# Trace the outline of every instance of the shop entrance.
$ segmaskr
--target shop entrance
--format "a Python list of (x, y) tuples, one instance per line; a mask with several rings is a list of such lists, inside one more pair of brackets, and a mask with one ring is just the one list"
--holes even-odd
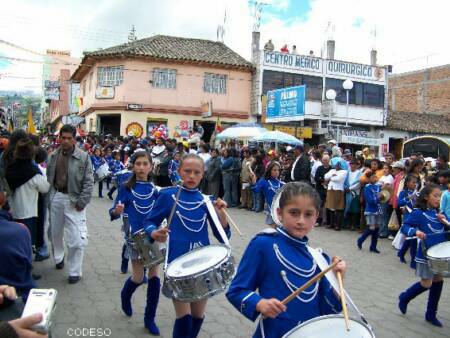
[(402, 153), (403, 139), (391, 138), (389, 138), (389, 152), (393, 153), (396, 159), (401, 159), (402, 157)]
[(199, 123), (201, 125), (204, 131), (204, 133), (202, 139), (205, 143), (209, 143), (212, 135), (214, 132), (216, 123), (212, 121), (206, 121), (198, 120), (194, 120), (194, 125), (196, 122)]
[(117, 114), (115, 115), (99, 115), (98, 118), (98, 124), (97, 133), (100, 134), (105, 135), (110, 134), (113, 136), (120, 136), (121, 115)]

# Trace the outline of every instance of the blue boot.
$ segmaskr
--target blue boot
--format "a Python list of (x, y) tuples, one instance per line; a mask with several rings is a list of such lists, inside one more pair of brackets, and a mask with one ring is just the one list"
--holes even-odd
[(360, 250), (362, 249), (362, 245), (363, 243), (366, 239), (371, 233), (371, 232), (370, 228), (366, 228), (362, 234), (358, 239), (357, 241), (357, 245)]
[(173, 338), (190, 338), (191, 336), (192, 329), (193, 325), (192, 316), (190, 315), (184, 315), (186, 316), (176, 319), (175, 321), (173, 329)]
[(160, 335), (160, 331), (155, 322), (155, 317), (158, 304), (159, 300), (160, 290), (160, 280), (158, 277), (154, 277), (148, 280), (147, 293), (147, 301), (144, 316), (144, 321), (145, 327), (149, 330), (150, 334), (158, 336)]
[(405, 263), (406, 263), (405, 256), (406, 252), (410, 247), (412, 240), (405, 240), (397, 254), (397, 255), (400, 259), (400, 262)]
[(193, 325), (191, 335), (190, 337), (193, 338), (197, 338), (197, 337), (199, 333), (204, 320), (204, 316), (203, 318), (197, 318), (193, 317), (192, 319), (193, 321)]
[(122, 274), (126, 274), (128, 271), (128, 264), (129, 260), (125, 257), (126, 245), (124, 244), (122, 248), (121, 261), (121, 272)]
[(132, 314), (131, 299), (132, 295), (135, 291), (142, 283), (136, 283), (132, 281), (131, 277), (129, 277), (126, 281), (122, 289), (121, 294), (121, 303), (122, 309), (127, 316), (132, 316)]
[(407, 306), (410, 301), (422, 293), (428, 290), (428, 289), (422, 286), (420, 282), (418, 282), (414, 284), (409, 288), (400, 294), (399, 299), (399, 304), (398, 304), (400, 311), (404, 314), (406, 314), (407, 310)]
[(378, 229), (373, 229), (371, 233), (371, 240), (370, 251), (376, 253), (380, 253), (380, 252), (377, 248), (378, 237), (379, 237)]
[(443, 325), (437, 318), (436, 316), (439, 302), (443, 286), (443, 281), (439, 281), (441, 282), (433, 282), (433, 283), (430, 289), (427, 307), (427, 310), (425, 316), (426, 321), (430, 322), (433, 325), (438, 327), (442, 327)]

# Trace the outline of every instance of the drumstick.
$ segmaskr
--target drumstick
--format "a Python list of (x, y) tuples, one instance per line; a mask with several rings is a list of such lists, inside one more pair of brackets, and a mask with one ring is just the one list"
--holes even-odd
[(238, 227), (229, 214), (224, 207), (223, 209), (222, 209), (228, 219), (229, 222), (235, 229), (239, 234), (241, 237), (242, 235), (242, 234)]
[(167, 227), (168, 229), (173, 218), (175, 211), (179, 198), (179, 197), (181, 193), (183, 181), (181, 180), (177, 183), (179, 183), (179, 188), (175, 197), (175, 202), (171, 210), (171, 212), (167, 221)]
[(347, 331), (350, 331), (349, 324), (349, 320), (346, 302), (344, 293), (344, 289), (343, 284), (342, 275), (340, 271), (336, 271), (338, 272), (336, 273), (339, 285), (339, 293), (341, 300), (344, 317), (346, 328)]
[(282, 303), (285, 305), (291, 301), (297, 296), (311, 285), (317, 281), (321, 278), (327, 273), (333, 269), (336, 265), (342, 261), (342, 259), (339, 259), (339, 260), (330, 265), (330, 266), (311, 279), (302, 286), (297, 289), (284, 299), (283, 298)]

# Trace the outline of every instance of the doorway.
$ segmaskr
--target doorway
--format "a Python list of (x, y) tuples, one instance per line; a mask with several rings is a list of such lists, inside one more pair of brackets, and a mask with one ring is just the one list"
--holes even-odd
[(110, 134), (113, 136), (120, 136), (121, 115), (119, 114), (115, 114), (117, 115), (99, 115), (98, 118), (99, 118), (98, 123), (99, 125), (97, 129), (97, 133), (102, 135), (106, 135)]
[(216, 123), (212, 121), (206, 121), (198, 120), (194, 120), (194, 125), (196, 122), (199, 123), (201, 125), (204, 131), (204, 133), (202, 139), (205, 143), (209, 143), (212, 135), (214, 132)]

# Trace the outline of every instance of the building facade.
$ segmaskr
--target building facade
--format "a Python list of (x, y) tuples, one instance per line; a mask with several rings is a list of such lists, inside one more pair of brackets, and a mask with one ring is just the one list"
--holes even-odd
[(404, 141), (415, 137), (429, 135), (438, 137), (450, 140), (450, 65), (445, 65), (441, 66), (405, 73), (391, 75), (388, 82), (389, 94), (389, 98), (388, 105), (389, 109), (386, 129), (383, 133), (382, 143), (388, 145), (387, 150), (393, 153), (398, 157), (402, 156), (402, 149)]
[(72, 57), (70, 51), (47, 50), (43, 68), (42, 81), (43, 100), (42, 105), (41, 125), (44, 126), (50, 124), (56, 125), (62, 116), (72, 113), (77, 113), (78, 111), (70, 107), (74, 104), (71, 98), (72, 94), (72, 85), (70, 79), (71, 76), (77, 68), (81, 60), (75, 57)]
[[(373, 65), (358, 64), (334, 59), (334, 41), (328, 41), (330, 52), (327, 58), (322, 58), (311, 55), (302, 55), (285, 53), (272, 50), (259, 50), (259, 33), (253, 32), (252, 55), (258, 78), (254, 85), (254, 94), (252, 98), (252, 107), (264, 124), (265, 105), (267, 92), (278, 89), (302, 85), (306, 86), (304, 115), (291, 121), (270, 124), (266, 124), (267, 128), (281, 130), (305, 139), (306, 143), (315, 144), (322, 143), (329, 139), (336, 139), (343, 147), (355, 150), (365, 146), (381, 148), (379, 132), (386, 125), (388, 67), (377, 66), (375, 60)], [(347, 107), (347, 94), (343, 87), (343, 82), (348, 79), (352, 80), (354, 86), (349, 92), (349, 103)], [(327, 100), (326, 91), (332, 89), (337, 93), (334, 101)]]
[(85, 54), (81, 64), (72, 77), (72, 81), (79, 83), (82, 100), (81, 115), (85, 117), (85, 131), (103, 134), (147, 136), (162, 126), (168, 133), (167, 137), (185, 137), (189, 129), (197, 122), (203, 126), (207, 141), (215, 129), (215, 124), (219, 121), (224, 125), (251, 121), (250, 101), (253, 67), (250, 63), (222, 43), (205, 40), (156, 35), (152, 37)]

